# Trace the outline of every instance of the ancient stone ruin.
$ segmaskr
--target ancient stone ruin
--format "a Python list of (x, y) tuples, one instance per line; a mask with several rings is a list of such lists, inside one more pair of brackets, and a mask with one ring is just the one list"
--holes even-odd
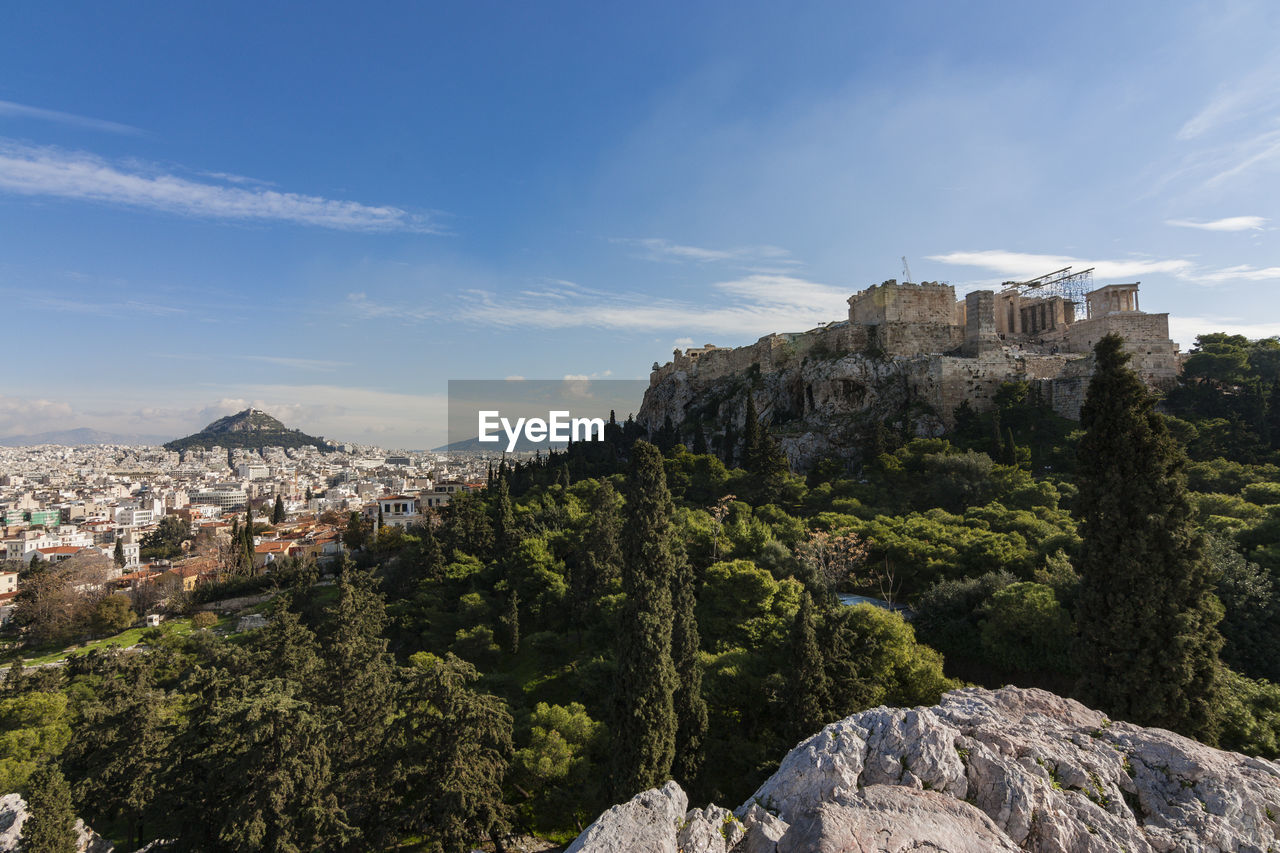
[(951, 284), (886, 281), (850, 296), (848, 318), (802, 332), (769, 334), (748, 346), (727, 349), (710, 345), (675, 352), (672, 362), (654, 368), (638, 419), (653, 430), (669, 419), (682, 434), (691, 432), (690, 420), (700, 420), (709, 431), (725, 423), (741, 424), (745, 388), (750, 388), (765, 424), (783, 428), (783, 447), (798, 465), (854, 442), (852, 436), (840, 437), (849, 420), (897, 422), (904, 431), (924, 436), (941, 434), (953, 424), (956, 408), (966, 400), (978, 412), (988, 406), (995, 391), (1008, 381), (1025, 381), (1061, 416), (1077, 420), (1092, 367), (1092, 348), (1105, 334), (1119, 333), (1132, 357), (1131, 366), (1153, 389), (1169, 386), (1181, 370), (1178, 345), (1169, 338), (1168, 314), (1141, 311), (1136, 282), (1085, 289), (1092, 271), (1072, 275), (1068, 269), (1028, 282), (1009, 282), (1000, 291), (976, 290), (958, 301)]

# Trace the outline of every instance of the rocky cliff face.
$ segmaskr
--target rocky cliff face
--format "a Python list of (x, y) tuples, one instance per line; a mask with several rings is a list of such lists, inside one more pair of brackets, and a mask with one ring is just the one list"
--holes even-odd
[(755, 794), (733, 813), (715, 806), (687, 811), (687, 798), (674, 781), (603, 813), (569, 848), (569, 853), (602, 853), (621, 850), (672, 853), (817, 853), (928, 850), (974, 853), (997, 851), (1113, 852), (1260, 853), (1280, 848), (1280, 764), (1211, 748), (1170, 732), (1110, 721), (1103, 714), (1041, 690), (970, 688), (947, 693), (937, 707), (910, 709), (875, 708), (833, 724), (793, 749)]
[(968, 358), (940, 355), (891, 356), (861, 352), (838, 354), (815, 348), (802, 353), (783, 346), (765, 351), (751, 364), (736, 363), (749, 356), (756, 358), (755, 347), (714, 353), (686, 365), (668, 365), (655, 371), (636, 419), (653, 431), (663, 426), (668, 418), (688, 443), (700, 421), (713, 449), (728, 424), (739, 438), (745, 421), (746, 395), (751, 394), (760, 419), (779, 440), (794, 469), (803, 471), (827, 456), (859, 463), (877, 428), (884, 427), (902, 433), (923, 437), (941, 435), (953, 422), (955, 409), (966, 400), (978, 411), (986, 409), (1002, 384), (1011, 381), (1036, 382), (1046, 401), (1063, 417), (1077, 418), (1091, 368), (1092, 358), (1075, 355), (1023, 354), (1007, 347)]
[(714, 450), (726, 424), (740, 438), (745, 421), (746, 393), (752, 395), (760, 420), (774, 432), (795, 468), (804, 469), (828, 455), (858, 461), (877, 424), (923, 436), (942, 434), (944, 421), (920, 390), (933, 360), (930, 356), (885, 359), (854, 353), (840, 358), (794, 360), (780, 369), (708, 376), (696, 371), (678, 371), (664, 376), (648, 389), (637, 419), (655, 430), (669, 419), (681, 432), (683, 441), (689, 442), (697, 422), (701, 421)]

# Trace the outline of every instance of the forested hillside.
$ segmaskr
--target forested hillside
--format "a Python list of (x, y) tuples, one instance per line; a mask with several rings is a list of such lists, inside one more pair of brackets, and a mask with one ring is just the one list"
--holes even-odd
[[(25, 790), (41, 765), (54, 764), (70, 784), (77, 814), (126, 848), (163, 837), (173, 850), (389, 849), (458, 850), (520, 830), (568, 840), (606, 806), (674, 777), (696, 802), (740, 803), (770, 774), (787, 748), (825, 723), (877, 705), (929, 705), (960, 684), (1043, 686), (1139, 724), (1166, 726), (1225, 748), (1273, 758), (1280, 751), (1280, 437), (1280, 342), (1215, 335), (1201, 338), (1180, 385), (1156, 404), (1128, 370), (1117, 343), (1099, 345), (1099, 366), (1081, 424), (1059, 419), (1025, 385), (1007, 384), (990, 412), (962, 411), (949, 438), (913, 439), (883, 431), (874, 460), (858, 472), (824, 463), (804, 477), (790, 473), (766, 425), (749, 418), (729, 467), (694, 436), (688, 448), (665, 430), (648, 437), (632, 422), (608, 425), (607, 440), (493, 472), (485, 493), (459, 496), (427, 526), (374, 532), (353, 514), (345, 537), (352, 552), (324, 578), (315, 564), (281, 563), (269, 576), (229, 581), (226, 590), (277, 589), (267, 627), (226, 638), (211, 630), (149, 638), (144, 652), (96, 652), (60, 668), (9, 672), (0, 701), (0, 791)], [(887, 608), (839, 602), (850, 591), (908, 606), (911, 620)]]

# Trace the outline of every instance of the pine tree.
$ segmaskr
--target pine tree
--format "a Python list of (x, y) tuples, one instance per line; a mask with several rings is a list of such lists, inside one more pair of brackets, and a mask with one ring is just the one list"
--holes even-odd
[(122, 568), (126, 565), (126, 559), (123, 544), (123, 537), (117, 537), (115, 543), (113, 558), (114, 562), (117, 567)]
[(29, 814), (21, 829), (21, 849), (27, 853), (73, 853), (77, 850), (76, 819), (73, 808), (70, 788), (57, 766), (52, 764), (44, 764), (31, 775), (28, 784), (27, 803)]
[(619, 642), (614, 702), (612, 794), (620, 800), (667, 782), (674, 758), (677, 721), (673, 699), (678, 681), (671, 655), (672, 600), (671, 589), (675, 576), (675, 559), (672, 549), (672, 502), (666, 483), (661, 451), (646, 441), (637, 441), (632, 448), (622, 532), (622, 587), (626, 597), (619, 623)]
[(790, 638), (787, 700), (789, 715), (788, 733), (794, 742), (819, 731), (828, 719), (830, 700), (823, 653), (817, 641), (814, 626), (813, 606), (810, 594), (805, 591), (792, 627)]
[(352, 822), (368, 832), (377, 830), (385, 804), (387, 781), (381, 771), (386, 733), (394, 715), (395, 667), (383, 634), (388, 622), (384, 600), (375, 587), (375, 581), (371, 573), (348, 566), (339, 577), (338, 598), (328, 615), (329, 630), (322, 643), (326, 674), (317, 700), (328, 706), (338, 726), (331, 752), (337, 793)]
[(1078, 567), (1081, 583), (1076, 612), (1081, 639), (1081, 698), (1117, 717), (1139, 724), (1174, 729), (1213, 742), (1216, 732), (1215, 710), (1218, 688), (1221, 607), (1211, 593), (1211, 576), (1195, 526), (1182, 470), (1184, 455), (1137, 375), (1128, 368), (1121, 337), (1108, 334), (1095, 347), (1096, 366), (1082, 411), (1081, 424), (1086, 432), (1079, 446), (1077, 506), (1081, 515), (1083, 539)]
[(702, 693), (702, 673), (698, 655), (700, 639), (695, 610), (696, 603), (693, 571), (678, 542), (673, 544), (676, 562), (672, 596), (674, 612), (672, 627), (672, 656), (678, 684), (673, 698), (677, 720), (676, 749), (672, 776), (687, 788), (695, 782), (701, 769), (704, 757), (704, 743), (708, 726), (708, 708)]
[(281, 496), (277, 495), (275, 499), (272, 515), (272, 524), (277, 525), (285, 521), (286, 515), (284, 504)]

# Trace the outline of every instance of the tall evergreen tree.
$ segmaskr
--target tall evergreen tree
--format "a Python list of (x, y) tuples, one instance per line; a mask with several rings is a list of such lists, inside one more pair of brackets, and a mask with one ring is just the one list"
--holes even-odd
[(828, 720), (830, 700), (824, 657), (816, 638), (812, 598), (806, 590), (794, 620), (790, 637), (787, 702), (789, 712), (788, 733), (794, 742), (817, 732)]
[(677, 723), (673, 777), (687, 788), (697, 780), (704, 758), (704, 743), (708, 726), (708, 708), (702, 693), (702, 673), (699, 658), (700, 637), (695, 612), (696, 602), (693, 571), (678, 541), (673, 541), (672, 548), (676, 563), (672, 594), (674, 617), (672, 625), (672, 656), (678, 684), (673, 698)]
[(694, 454), (702, 455), (708, 453), (708, 446), (705, 433), (701, 419), (698, 419), (695, 424), (695, 429), (692, 441), (691, 450)]
[(676, 569), (672, 543), (672, 502), (666, 482), (661, 452), (649, 442), (637, 441), (632, 448), (632, 462), (628, 473), (622, 536), (622, 585), (626, 598), (620, 617), (613, 734), (611, 788), (616, 798), (629, 798), (636, 793), (666, 783), (673, 763), (678, 722), (673, 700), (677, 679), (671, 653), (672, 602), (671, 591)]
[(519, 653), (520, 631), (519, 604), (519, 595), (517, 591), (512, 589), (508, 597), (506, 610), (501, 621), (507, 635), (507, 648), (509, 653), (513, 655)]
[(431, 841), (433, 850), (464, 851), (473, 849), (475, 841), (486, 834), (495, 839), (509, 827), (509, 811), (503, 800), (503, 784), (513, 752), (511, 717), (498, 697), (480, 693), (470, 686), (479, 678), (473, 667), (449, 653), (443, 658), (422, 654), (413, 656), (411, 667), (406, 671), (399, 704), (405, 713), (398, 714), (390, 734), (391, 752), (394, 756), (390, 776), (395, 787), (400, 829)]
[(621, 567), (619, 501), (617, 492), (606, 478), (600, 481), (592, 494), (588, 527), (584, 533), (577, 563), (573, 568), (570, 577), (570, 603), (572, 620), (581, 627), (586, 624), (600, 597), (618, 578)]
[(1082, 675), (1079, 688), (1084, 700), (1120, 718), (1143, 725), (1170, 728), (1213, 742), (1219, 668), (1221, 606), (1211, 594), (1211, 579), (1200, 536), (1196, 533), (1182, 469), (1185, 455), (1154, 408), (1153, 398), (1130, 368), (1121, 337), (1109, 334), (1095, 346), (1095, 369), (1082, 411), (1081, 424), (1086, 432), (1079, 446), (1077, 499), (1083, 539), (1078, 567), (1081, 583), (1077, 603)]
[(41, 766), (30, 777), (26, 798), (29, 814), (21, 829), (21, 849), (27, 853), (73, 853), (77, 850), (76, 819), (73, 808), (70, 787), (56, 765), (50, 763)]
[(387, 624), (385, 604), (370, 573), (350, 567), (343, 571), (338, 584), (338, 598), (328, 615), (329, 629), (322, 644), (327, 671), (318, 700), (330, 708), (338, 730), (331, 752), (338, 796), (352, 823), (368, 834), (376, 835), (385, 828), (380, 823), (387, 793), (385, 776), (382, 771), (387, 730), (394, 715), (395, 666), (383, 634)]
[(758, 460), (757, 455), (760, 447), (761, 433), (757, 411), (752, 393), (747, 392), (746, 409), (739, 458), (745, 470), (753, 471)]
[(500, 477), (495, 484), (490, 509), (495, 547), (500, 560), (509, 556), (517, 543), (516, 538), (514, 511), (509, 486), (506, 477)]
[(1006, 427), (1000, 460), (1002, 464), (1015, 467), (1019, 464), (1018, 459), (1018, 450), (1014, 437), (1012, 427)]
[(281, 523), (285, 520), (286, 516), (285, 508), (283, 502), (282, 496), (277, 495), (274, 503), (271, 521), (273, 525), (277, 525)]
[(124, 551), (123, 537), (117, 537), (115, 543), (113, 558), (115, 565), (119, 568), (123, 568), (127, 563)]

